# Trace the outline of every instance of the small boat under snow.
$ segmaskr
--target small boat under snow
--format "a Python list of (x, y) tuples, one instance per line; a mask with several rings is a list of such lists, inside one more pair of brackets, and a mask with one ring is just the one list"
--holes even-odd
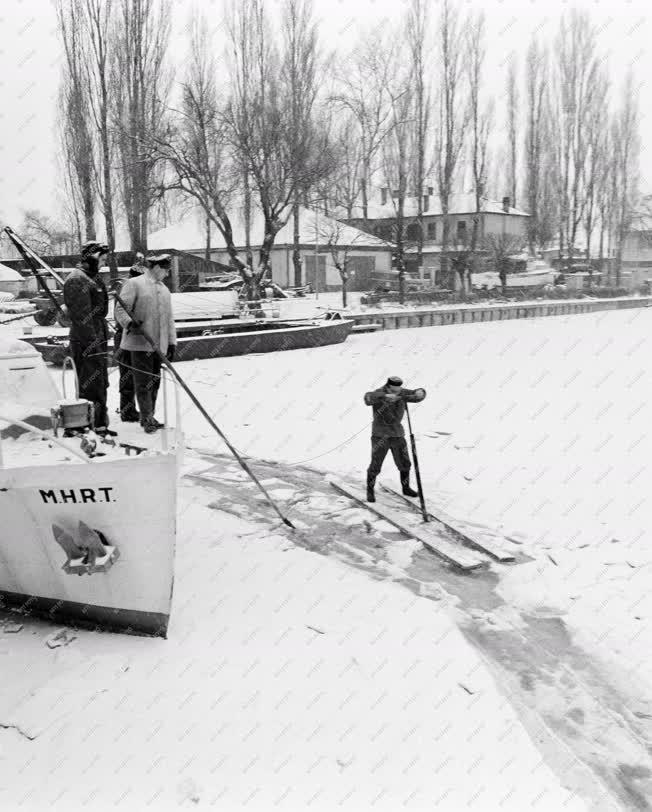
[(68, 405), (68, 415), (85, 402), (63, 398), (38, 352), (26, 342), (0, 338), (0, 567), (0, 605), (63, 622), (117, 631), (166, 637), (171, 608), (175, 549), (177, 476), (183, 441), (179, 431), (165, 430), (160, 433), (161, 448), (134, 446), (117, 438), (106, 441), (89, 431), (81, 437), (65, 439), (53, 433), (53, 419)]
[[(541, 287), (553, 284), (558, 276), (558, 272), (543, 260), (527, 257), (516, 257), (510, 262), (506, 277), (506, 288)], [(472, 275), (472, 287), (490, 289), (502, 287), (499, 274), (495, 272), (485, 272)]]

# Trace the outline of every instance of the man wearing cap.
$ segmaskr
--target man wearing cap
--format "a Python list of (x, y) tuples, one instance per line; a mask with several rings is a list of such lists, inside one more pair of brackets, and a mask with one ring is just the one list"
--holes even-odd
[(108, 329), (106, 319), (108, 312), (108, 296), (106, 288), (99, 275), (100, 268), (105, 264), (109, 249), (107, 245), (96, 241), (89, 241), (81, 248), (81, 261), (66, 279), (63, 288), (64, 301), (71, 324), (69, 336), (71, 355), (75, 364), (79, 387), (79, 396), (92, 402), (94, 406), (94, 424), (96, 432), (116, 435), (108, 429), (107, 393), (108, 387)]
[(408, 452), (404, 429), (401, 422), (404, 416), (407, 403), (415, 403), (423, 401), (427, 395), (423, 388), (412, 390), (402, 388), (403, 382), (400, 377), (391, 376), (383, 387), (365, 394), (364, 402), (373, 408), (372, 443), (372, 451), (371, 462), (367, 471), (367, 501), (375, 502), (374, 484), (389, 450), (399, 471), (403, 494), (412, 497), (418, 496), (417, 492), (411, 489), (409, 479), (411, 464)]
[(169, 361), (173, 360), (176, 347), (176, 333), (169, 290), (162, 282), (170, 271), (171, 259), (170, 254), (150, 255), (146, 260), (145, 273), (127, 281), (120, 294), (126, 308), (116, 302), (115, 317), (124, 330), (121, 342), (121, 349), (130, 352), (136, 397), (140, 413), (140, 422), (146, 433), (153, 433), (164, 425), (155, 419), (156, 400), (160, 383), (161, 360), (159, 355), (154, 352), (146, 336), (153, 340), (158, 349)]
[[(129, 351), (121, 349), (121, 343), (124, 329), (116, 319), (114, 338), (114, 355), (119, 368), (119, 381), (120, 403), (119, 412), (122, 422), (139, 422), (140, 415), (136, 408), (134, 380), (132, 369), (131, 355)], [(144, 255), (140, 252), (136, 254), (136, 259), (129, 271), (129, 278), (134, 278), (143, 274), (145, 269)], [(125, 282), (119, 282), (116, 290), (120, 291)]]

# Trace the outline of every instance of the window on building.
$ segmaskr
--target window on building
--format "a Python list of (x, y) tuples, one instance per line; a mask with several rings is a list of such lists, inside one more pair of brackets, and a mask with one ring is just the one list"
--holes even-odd
[(467, 231), (466, 226), (466, 220), (461, 220), (457, 222), (457, 242), (462, 244), (466, 242)]
[(437, 239), (437, 230), (436, 225), (437, 225), (435, 221), (427, 223), (427, 238), (433, 241)]
[(407, 226), (406, 232), (406, 236), (408, 241), (416, 242), (419, 237), (419, 227), (417, 223), (412, 223)]
[(376, 226), (375, 230), (376, 234), (379, 238), (384, 240), (391, 241), (392, 237), (392, 230), (390, 225), (381, 223)]

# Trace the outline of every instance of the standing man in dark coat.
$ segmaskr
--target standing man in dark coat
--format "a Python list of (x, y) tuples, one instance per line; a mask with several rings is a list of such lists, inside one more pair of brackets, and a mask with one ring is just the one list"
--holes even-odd
[(100, 268), (105, 264), (109, 249), (107, 245), (96, 241), (88, 241), (81, 249), (81, 261), (69, 275), (64, 284), (63, 291), (64, 301), (71, 323), (69, 336), (70, 352), (76, 367), (79, 385), (79, 396), (94, 403), (94, 429), (101, 434), (117, 434), (108, 429), (107, 393), (108, 387), (108, 328), (106, 320), (108, 312), (108, 296), (106, 288), (99, 275)]
[[(123, 422), (140, 422), (140, 415), (136, 407), (133, 368), (131, 353), (127, 350), (120, 349), (123, 333), (123, 327), (116, 318), (115, 322), (114, 345), (114, 355), (119, 367), (120, 417)], [(137, 253), (135, 262), (129, 270), (129, 277), (134, 278), (143, 274), (145, 270), (144, 257), (142, 253)]]
[(427, 395), (423, 388), (412, 390), (402, 388), (403, 380), (399, 377), (394, 376), (389, 378), (384, 386), (374, 391), (365, 393), (364, 402), (373, 408), (372, 445), (371, 462), (367, 471), (367, 501), (375, 502), (374, 488), (377, 476), (380, 472), (387, 453), (391, 450), (394, 461), (399, 471), (402, 491), (406, 496), (415, 497), (419, 494), (410, 488), (409, 475), (411, 464), (408, 452), (404, 429), (401, 423), (405, 413), (406, 403), (415, 403), (423, 401)]

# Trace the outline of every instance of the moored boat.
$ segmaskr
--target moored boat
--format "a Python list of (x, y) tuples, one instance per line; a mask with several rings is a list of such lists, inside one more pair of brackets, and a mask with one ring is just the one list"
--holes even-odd
[[(180, 361), (216, 358), (258, 353), (311, 348), (340, 343), (346, 340), (353, 326), (353, 322), (342, 318), (339, 314), (328, 314), (322, 318), (289, 320), (269, 319), (249, 320), (239, 319), (177, 323), (178, 342), (175, 360)], [(61, 366), (68, 353), (68, 338), (63, 334), (46, 336), (34, 336), (25, 338), (42, 356), (46, 362)]]
[[(506, 275), (506, 288), (523, 287), (541, 287), (554, 284), (559, 273), (544, 260), (528, 257), (511, 258)], [(496, 272), (490, 271), (472, 274), (472, 287), (489, 289), (501, 287), (500, 275)]]
[(176, 533), (176, 498), (179, 461), (183, 443), (180, 431), (162, 430), (160, 450), (99, 437), (89, 430), (81, 437), (62, 439), (52, 431), (52, 411), (80, 403), (62, 398), (40, 355), (26, 342), (0, 339), (0, 588), (0, 604), (63, 623), (145, 635), (166, 636), (171, 607)]

